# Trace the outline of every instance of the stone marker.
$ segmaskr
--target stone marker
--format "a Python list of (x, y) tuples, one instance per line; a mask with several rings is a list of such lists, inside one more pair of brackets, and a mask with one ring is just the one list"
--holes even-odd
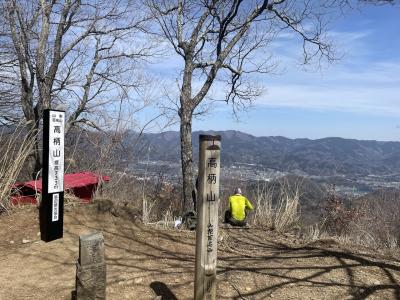
[(76, 274), (76, 300), (91, 299), (106, 299), (106, 265), (104, 255), (104, 239), (102, 233), (93, 233), (85, 235), (81, 235), (79, 239), (79, 259), (77, 263)]

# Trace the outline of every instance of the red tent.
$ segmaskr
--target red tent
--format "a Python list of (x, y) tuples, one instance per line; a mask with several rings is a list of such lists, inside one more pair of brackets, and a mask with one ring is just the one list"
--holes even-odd
[[(108, 182), (111, 177), (103, 175), (98, 175), (91, 172), (81, 172), (79, 173), (72, 173), (64, 175), (64, 190), (73, 194), (77, 197), (82, 199), (85, 202), (90, 202), (92, 198), (93, 194), (100, 185), (104, 182)], [(22, 203), (31, 203), (36, 204), (37, 202), (35, 196), (36, 194), (40, 194), (42, 191), (42, 180), (40, 179), (38, 180), (30, 181), (22, 183), (17, 183), (12, 187), (13, 191), (13, 195), (11, 199), (12, 204), (16, 205)]]

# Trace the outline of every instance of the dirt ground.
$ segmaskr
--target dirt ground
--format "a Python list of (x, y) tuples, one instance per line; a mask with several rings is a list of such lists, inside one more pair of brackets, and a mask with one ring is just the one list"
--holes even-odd
[[(164, 299), (193, 299), (193, 289), (195, 250), (194, 232), (162, 229), (143, 225), (128, 218), (117, 217), (109, 213), (99, 213), (94, 205), (68, 207), (65, 213), (64, 238), (48, 243), (40, 241), (36, 208), (32, 207), (20, 209), (13, 214), (0, 216), (0, 299), (70, 299), (75, 283), (75, 264), (78, 254), (78, 238), (80, 234), (96, 231), (102, 231), (105, 237), (107, 268), (107, 299), (154, 299), (157, 295)], [(310, 244), (304, 244), (291, 237), (255, 229), (245, 230), (227, 229), (220, 229), (218, 249), (218, 299), (400, 299), (400, 261), (387, 259), (366, 249), (349, 250), (332, 241), (321, 241)]]

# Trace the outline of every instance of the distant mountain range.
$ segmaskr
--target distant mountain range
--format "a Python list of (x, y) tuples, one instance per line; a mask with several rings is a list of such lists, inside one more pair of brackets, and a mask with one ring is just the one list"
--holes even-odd
[[(270, 168), (285, 172), (305, 173), (309, 175), (325, 176), (346, 175), (364, 176), (370, 174), (382, 175), (396, 173), (400, 173), (400, 142), (388, 142), (347, 139), (334, 137), (313, 140), (304, 138), (298, 139), (291, 139), (280, 136), (256, 137), (242, 132), (229, 130), (217, 132), (210, 131), (193, 133), (193, 144), (196, 161), (198, 153), (198, 140), (199, 134), (219, 134), (222, 138), (222, 165), (229, 166), (240, 163), (255, 164), (263, 168)], [(165, 161), (178, 162), (180, 158), (179, 132), (168, 131), (158, 134), (150, 133), (142, 135), (140, 142), (142, 149), (151, 149), (141, 155), (154, 161), (159, 160)], [(125, 142), (134, 137), (133, 133)]]

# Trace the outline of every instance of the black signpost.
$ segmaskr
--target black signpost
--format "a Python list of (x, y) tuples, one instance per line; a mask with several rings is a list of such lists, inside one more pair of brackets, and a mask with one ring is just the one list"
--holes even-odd
[(43, 116), (43, 165), (42, 188), (42, 196), (39, 213), (41, 238), (44, 242), (49, 242), (63, 237), (63, 218), (64, 196), (64, 139), (65, 111), (46, 109)]

